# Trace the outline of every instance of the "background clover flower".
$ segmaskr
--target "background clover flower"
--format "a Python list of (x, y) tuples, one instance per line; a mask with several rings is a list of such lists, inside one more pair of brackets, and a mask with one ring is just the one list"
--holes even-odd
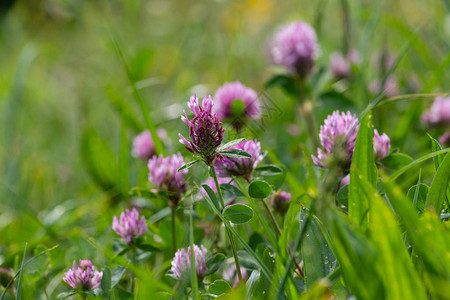
[(450, 130), (447, 130), (443, 135), (439, 137), (439, 141), (442, 145), (446, 146), (450, 146)]
[(336, 110), (324, 120), (324, 125), (320, 125), (320, 131), (319, 136), (323, 151), (320, 147), (316, 150), (318, 151), (317, 157), (312, 156), (313, 161), (317, 166), (326, 167), (326, 161), (330, 155), (339, 149), (344, 149), (346, 156), (344, 164), (349, 167), (354, 149), (357, 133), (359, 128), (357, 116), (347, 111), (346, 113)]
[(257, 93), (252, 89), (245, 86), (238, 81), (230, 83), (226, 83), (217, 90), (214, 96), (214, 103), (213, 110), (217, 115), (220, 120), (231, 118), (238, 118), (244, 120), (244, 118), (259, 119), (261, 115), (261, 111), (260, 104)]
[[(215, 193), (217, 193), (217, 190), (214, 179), (213, 177), (208, 177), (208, 179), (202, 184), (205, 184), (209, 186), (213, 191)], [(220, 185), (221, 184), (228, 183), (232, 181), (232, 179), (228, 177), (218, 177), (218, 181)], [(201, 192), (204, 197), (208, 197), (207, 193), (206, 192), (202, 186), (201, 191)], [(235, 185), (234, 181), (232, 184)]]
[(337, 52), (335, 52), (330, 55), (330, 68), (333, 75), (336, 79), (340, 79), (349, 77), (351, 72), (351, 66), (349, 61), (345, 58), (344, 58), (342, 54)]
[(372, 94), (377, 94), (381, 92), (384, 92), (386, 97), (393, 97), (397, 95), (398, 95), (399, 91), (398, 90), (398, 82), (397, 78), (393, 75), (392, 75), (387, 78), (383, 91), (382, 89), (381, 91), (381, 82), (377, 79), (373, 80), (369, 85), (369, 89)]
[(375, 128), (374, 133), (373, 145), (375, 157), (376, 160), (381, 160), (386, 157), (389, 151), (390, 147), (390, 139), (384, 132), (381, 136)]
[[(237, 287), (239, 283), (239, 278), (236, 271), (236, 265), (231, 263), (228, 267), (224, 268), (223, 274), (222, 275), (223, 279), (231, 284), (233, 288)], [(242, 277), (243, 280), (247, 280), (248, 276), (247, 269), (246, 269), (242, 267), (240, 269)]]
[[(178, 280), (189, 278), (191, 263), (191, 248), (190, 246), (186, 249), (182, 248), (177, 251), (174, 258), (172, 262), (172, 270), (175, 276)], [(194, 250), (195, 264), (197, 275), (200, 282), (206, 276), (207, 269), (206, 264), (206, 260), (205, 260), (207, 252), (206, 248), (202, 244), (199, 248), (197, 245), (193, 245)]]
[(103, 272), (96, 271), (90, 260), (79, 260), (78, 268), (75, 260), (73, 263), (73, 268), (68, 270), (63, 278), (64, 281), (68, 284), (74, 289), (83, 290), (87, 291), (96, 289), (101, 285), (101, 281), (103, 276)]
[[(132, 155), (143, 160), (147, 160), (151, 158), (155, 153), (155, 146), (151, 134), (147, 129), (134, 138), (133, 142)], [(159, 128), (157, 131), (158, 137), (162, 140), (167, 139), (167, 132), (163, 129)]]
[(222, 127), (222, 123), (218, 121), (217, 114), (212, 112), (213, 103), (214, 103), (210, 96), (205, 95), (202, 102), (202, 106), (200, 106), (197, 96), (191, 96), (188, 106), (194, 115), (194, 117), (190, 120), (189, 120), (185, 111), (184, 112), (184, 116), (181, 117), (182, 121), (189, 126), (189, 133), (191, 140), (190, 142), (179, 133), (180, 143), (184, 144), (186, 149), (192, 153), (199, 155), (208, 165), (212, 165), (217, 155), (216, 150), (223, 140), (223, 132), (226, 130)]
[(227, 149), (239, 149), (244, 151), (250, 154), (253, 158), (240, 158), (222, 157), (215, 162), (216, 171), (219, 177), (241, 176), (247, 179), (251, 177), (251, 174), (258, 164), (262, 161), (263, 157), (261, 153), (261, 147), (260, 142), (256, 140), (247, 140), (233, 146)]
[(423, 113), (421, 118), (423, 122), (429, 126), (450, 125), (450, 96), (448, 97), (436, 97), (429, 110), (428, 110)]
[(281, 213), (279, 214), (283, 215), (287, 212), (291, 198), (291, 197), (290, 193), (283, 191), (278, 191), (273, 195), (272, 202), (272, 206), (276, 212)]
[(158, 156), (160, 157), (154, 156), (148, 161), (149, 175), (149, 181), (156, 185), (160, 190), (169, 192), (169, 196), (173, 204), (177, 205), (181, 195), (186, 191), (186, 186), (185, 177), (188, 171), (185, 169), (178, 172), (178, 169), (184, 165), (182, 154), (178, 153), (168, 157)]
[(126, 211), (122, 212), (120, 216), (120, 220), (119, 221), (115, 215), (113, 219), (112, 229), (124, 239), (128, 244), (132, 243), (132, 237), (136, 238), (145, 233), (147, 229), (146, 219), (143, 215), (139, 220), (139, 213), (134, 207), (131, 212), (127, 209)]
[(273, 59), (276, 64), (282, 65), (292, 72), (297, 74), (302, 77), (306, 76), (312, 68), (315, 60), (318, 56), (319, 50), (316, 33), (312, 27), (306, 23), (301, 21), (297, 21), (284, 26), (275, 36), (274, 46), (272, 49), (272, 53)]

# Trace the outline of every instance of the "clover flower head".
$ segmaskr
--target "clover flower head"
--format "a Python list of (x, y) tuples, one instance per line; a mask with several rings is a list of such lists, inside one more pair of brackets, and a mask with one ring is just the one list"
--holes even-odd
[(228, 149), (239, 149), (248, 153), (253, 157), (249, 158), (245, 157), (241, 158), (234, 158), (222, 156), (221, 158), (216, 160), (215, 165), (218, 176), (222, 177), (241, 176), (248, 179), (253, 171), (262, 160), (263, 156), (261, 153), (261, 147), (260, 142), (256, 140), (247, 140), (233, 146)]
[(345, 165), (350, 165), (354, 149), (357, 134), (359, 127), (357, 116), (347, 111), (346, 113), (336, 110), (324, 120), (324, 125), (320, 126), (319, 138), (323, 149), (319, 148), (317, 149), (318, 153), (317, 156), (312, 156), (313, 161), (317, 166), (326, 167), (326, 161), (331, 154), (338, 150), (343, 149), (346, 154)]
[(291, 198), (291, 197), (290, 193), (283, 191), (277, 191), (273, 196), (272, 202), (272, 206), (276, 212), (281, 213), (279, 214), (283, 215), (287, 212)]
[[(213, 177), (208, 177), (208, 179), (202, 184), (205, 184), (209, 186), (215, 194), (216, 192), (217, 194), (217, 190), (214, 179)], [(232, 179), (228, 177), (218, 177), (218, 181), (219, 185), (221, 184), (228, 183), (232, 181)], [(201, 191), (201, 192), (204, 197), (208, 197), (207, 193), (206, 192), (202, 186)], [(233, 182), (232, 184), (234, 185), (235, 183)]]
[(450, 130), (447, 130), (443, 135), (439, 137), (439, 143), (445, 146), (450, 146)]
[(337, 52), (335, 52), (331, 54), (330, 59), (330, 68), (333, 75), (336, 79), (340, 79), (349, 77), (351, 72), (351, 66), (349, 61), (345, 58), (344, 58), (342, 54)]
[(212, 112), (213, 103), (214, 103), (210, 96), (204, 96), (201, 106), (197, 97), (195, 95), (190, 98), (188, 106), (194, 115), (190, 121), (185, 111), (184, 112), (184, 116), (181, 116), (181, 120), (189, 126), (189, 134), (192, 141), (189, 141), (179, 133), (180, 143), (184, 144), (186, 149), (192, 153), (199, 155), (208, 165), (212, 165), (212, 164), (217, 156), (216, 150), (223, 140), (223, 133), (225, 130), (222, 125), (222, 124), (218, 119), (217, 114)]
[(156, 185), (159, 190), (168, 192), (173, 204), (177, 205), (181, 195), (186, 191), (186, 185), (185, 178), (188, 171), (185, 169), (178, 172), (178, 169), (184, 165), (182, 154), (178, 153), (170, 156), (164, 157), (161, 155), (158, 157), (154, 156), (148, 161), (149, 175), (149, 181)]
[(360, 54), (358, 50), (353, 48), (354, 49), (350, 49), (347, 54), (347, 59), (350, 63), (352, 65), (357, 65), (361, 63), (361, 58)]
[(313, 28), (305, 22), (297, 21), (286, 25), (275, 35), (274, 46), (271, 52), (275, 63), (284, 66), (293, 73), (297, 73), (299, 76), (304, 77), (309, 73), (313, 66), (314, 62), (318, 55), (319, 51), (316, 34)]
[(252, 89), (245, 86), (238, 81), (230, 83), (226, 83), (217, 90), (213, 98), (215, 103), (213, 110), (217, 115), (220, 121), (221, 120), (232, 118), (239, 119), (243, 119), (247, 118), (252, 119), (259, 119), (261, 115), (260, 103), (256, 92)]
[(94, 290), (100, 286), (103, 274), (103, 272), (96, 271), (90, 260), (79, 260), (78, 268), (75, 260), (73, 263), (73, 268), (68, 270), (63, 278), (64, 281), (68, 284), (74, 289), (88, 291)]
[(119, 221), (115, 215), (113, 219), (112, 229), (124, 239), (128, 244), (132, 244), (132, 238), (136, 238), (146, 233), (147, 227), (146, 221), (144, 216), (139, 217), (138, 211), (134, 207), (131, 213), (128, 209), (122, 212), (120, 216), (120, 220)]
[[(133, 143), (132, 155), (138, 158), (143, 160), (147, 160), (151, 158), (155, 153), (155, 145), (150, 132), (147, 129), (134, 138)], [(158, 137), (162, 140), (167, 140), (167, 134), (165, 130), (160, 127), (157, 131)]]
[[(228, 267), (224, 268), (223, 274), (222, 275), (223, 279), (231, 284), (233, 288), (237, 287), (239, 284), (239, 278), (236, 269), (236, 265), (231, 263)], [(243, 280), (247, 280), (248, 276), (247, 269), (240, 267), (241, 274)]]
[(342, 188), (344, 186), (349, 184), (350, 182), (350, 174), (347, 174), (345, 177), (344, 176), (340, 182), (340, 188)]
[(377, 160), (381, 160), (386, 157), (390, 149), (390, 139), (384, 132), (381, 136), (375, 128), (374, 133), (373, 145), (375, 158)]
[(386, 97), (393, 97), (397, 95), (398, 95), (399, 91), (398, 90), (398, 82), (397, 77), (396, 77), (392, 75), (387, 78), (384, 87), (383, 91), (381, 87), (381, 82), (377, 79), (373, 80), (369, 85), (369, 89), (371, 93), (375, 95), (379, 93), (384, 92)]
[(450, 125), (450, 96), (444, 97), (438, 96), (440, 97), (436, 97), (429, 110), (428, 110), (423, 113), (421, 118), (423, 122), (429, 126)]
[[(178, 250), (175, 254), (175, 256), (172, 262), (172, 270), (176, 278), (180, 280), (189, 278), (190, 271), (191, 265), (191, 249), (190, 245), (187, 249), (183, 248)], [(197, 245), (193, 245), (194, 254), (195, 260), (195, 265), (197, 276), (200, 282), (204, 278), (207, 272), (206, 259), (207, 250), (202, 244), (199, 248)]]

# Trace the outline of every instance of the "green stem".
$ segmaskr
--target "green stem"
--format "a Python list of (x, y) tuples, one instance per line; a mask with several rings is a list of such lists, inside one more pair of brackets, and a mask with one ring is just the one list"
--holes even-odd
[(177, 250), (176, 242), (175, 227), (175, 220), (176, 216), (175, 211), (176, 213), (176, 207), (175, 205), (171, 205), (171, 225), (172, 241), (172, 245), (173, 253), (175, 254)]
[[(132, 245), (131, 251), (131, 255), (132, 255), (131, 259), (133, 266), (136, 266), (136, 248), (133, 246)], [(131, 273), (131, 293), (135, 294), (134, 293), (135, 289), (135, 277), (133, 273)]]
[(346, 55), (348, 52), (350, 47), (351, 39), (350, 18), (350, 12), (348, 0), (341, 0), (342, 15), (343, 29), (343, 35), (342, 39), (343, 43), (342, 48), (343, 55)]
[[(236, 271), (240, 282), (242, 281), (242, 275), (241, 273), (239, 261), (236, 249), (236, 245), (233, 237), (227, 226), (225, 226), (228, 238), (230, 242), (232, 249), (236, 267)], [(225, 207), (223, 197), (214, 166), (212, 166), (214, 165), (210, 166), (211, 172), (213, 176), (215, 183), (217, 191), (221, 204), (222, 212)]]
[(312, 148), (313, 152), (318, 146), (317, 135), (315, 129), (315, 123), (312, 112), (313, 108), (313, 106), (311, 102), (306, 99), (305, 85), (305, 79), (301, 78), (299, 81), (299, 92), (300, 112), (301, 114), (304, 118), (310, 139), (312, 143), (313, 149)]
[[(280, 237), (281, 235), (281, 230), (273, 214), (265, 201), (263, 199), (262, 203), (263, 201), (264, 206), (270, 217), (273, 223), (276, 230), (277, 236)], [(294, 263), (301, 277), (304, 278), (304, 273), (302, 269), (294, 257)], [(291, 257), (292, 255), (292, 253), (289, 247), (288, 248), (288, 252)]]
[(280, 236), (281, 234), (281, 230), (273, 214), (267, 204), (263, 199), (262, 202), (263, 203), (266, 210), (269, 215), (276, 230), (277, 235)]

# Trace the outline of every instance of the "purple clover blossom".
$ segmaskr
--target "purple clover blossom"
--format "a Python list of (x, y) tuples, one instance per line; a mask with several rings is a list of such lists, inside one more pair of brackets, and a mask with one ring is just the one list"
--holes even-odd
[(361, 63), (361, 57), (358, 50), (353, 48), (352, 50), (351, 48), (347, 54), (347, 58), (351, 65), (357, 65)]
[(347, 174), (345, 177), (344, 176), (340, 182), (340, 188), (344, 187), (344, 186), (349, 184), (350, 182), (350, 174)]
[(79, 260), (78, 268), (75, 260), (73, 263), (73, 268), (68, 270), (63, 278), (64, 281), (68, 284), (74, 289), (83, 290), (93, 290), (99, 287), (101, 283), (103, 272), (96, 271), (90, 260)]
[[(155, 153), (155, 145), (150, 132), (147, 129), (134, 138), (133, 143), (132, 155), (138, 158), (143, 160), (147, 160), (151, 158)], [(157, 134), (160, 139), (163, 140), (167, 139), (167, 134), (165, 130), (161, 128), (157, 130)]]
[(342, 79), (347, 78), (351, 76), (352, 71), (351, 67), (360, 63), (360, 57), (359, 52), (355, 49), (351, 49), (347, 54), (346, 58), (340, 52), (333, 52), (330, 56), (330, 68), (334, 78), (338, 79)]
[(202, 103), (203, 107), (200, 106), (198, 98), (195, 95), (190, 98), (188, 105), (194, 116), (191, 120), (189, 120), (185, 111), (184, 112), (184, 116), (181, 116), (181, 120), (189, 126), (189, 134), (192, 141), (189, 141), (180, 134), (179, 133), (180, 143), (184, 144), (186, 149), (192, 153), (197, 154), (209, 165), (212, 165), (217, 155), (216, 149), (221, 143), (223, 139), (223, 132), (226, 130), (222, 127), (222, 123), (218, 119), (216, 114), (211, 111), (214, 103), (210, 96), (204, 96)]
[[(224, 270), (222, 276), (224, 280), (230, 283), (231, 283), (233, 288), (237, 287), (239, 284), (239, 278), (236, 271), (236, 266), (235, 264), (231, 264), (226, 268)], [(240, 267), (241, 274), (243, 280), (247, 280), (248, 276), (247, 269)]]
[[(214, 179), (213, 177), (208, 177), (208, 179), (202, 184), (205, 184), (209, 186), (213, 191), (215, 193), (217, 193), (217, 190)], [(233, 180), (231, 178), (227, 177), (218, 177), (219, 186), (221, 184), (229, 183)], [(201, 191), (201, 192), (204, 197), (208, 197), (207, 193), (206, 192), (202, 186)], [(232, 184), (235, 185), (234, 181)]]
[[(226, 83), (217, 90), (213, 98), (215, 103), (213, 110), (217, 115), (220, 120), (231, 118), (242, 118), (259, 119), (261, 116), (261, 109), (257, 94), (254, 90), (245, 86), (238, 81), (230, 83)], [(237, 107), (239, 108), (234, 107), (236, 101), (241, 101), (243, 105), (243, 108)], [(243, 111), (234, 111), (241, 109)]]
[(369, 85), (369, 91), (373, 94), (375, 95), (379, 93), (384, 92), (387, 97), (393, 97), (397, 95), (398, 95), (399, 91), (398, 90), (398, 82), (397, 78), (393, 75), (392, 75), (387, 78), (383, 91), (381, 88), (381, 82), (377, 79), (372, 81)]
[(291, 197), (290, 193), (283, 191), (277, 191), (273, 196), (272, 202), (272, 206), (274, 209), (276, 211), (282, 215), (283, 215), (287, 212), (291, 198)]
[(439, 137), (439, 143), (445, 146), (450, 146), (450, 130), (447, 130), (443, 135)]
[[(175, 254), (175, 256), (172, 262), (172, 270), (175, 276), (178, 280), (189, 278), (190, 271), (191, 265), (191, 247), (189, 246), (187, 250), (183, 248), (178, 250)], [(197, 245), (193, 245), (195, 261), (195, 265), (197, 276), (200, 282), (205, 277), (207, 270), (206, 264), (206, 260), (205, 260), (207, 252), (206, 248), (202, 244), (199, 248)]]
[(120, 222), (115, 215), (113, 219), (112, 229), (124, 239), (128, 244), (132, 244), (132, 238), (136, 238), (145, 233), (147, 229), (146, 221), (143, 215), (139, 220), (139, 215), (138, 211), (134, 208), (131, 212), (128, 209), (120, 214)]
[(314, 62), (318, 55), (319, 51), (316, 34), (313, 28), (305, 22), (297, 21), (286, 25), (275, 35), (274, 47), (272, 49), (272, 55), (275, 63), (284, 66), (293, 73), (297, 73), (300, 77), (304, 77), (309, 73), (313, 66)]
[(341, 53), (335, 52), (330, 55), (330, 68), (333, 75), (336, 79), (341, 79), (349, 77), (351, 73), (351, 67), (350, 63), (347, 59), (343, 57)]
[(450, 96), (448, 97), (436, 97), (434, 101), (429, 110), (425, 111), (422, 116), (422, 121), (429, 126), (450, 125)]
[(313, 161), (317, 166), (326, 167), (326, 162), (330, 154), (334, 153), (338, 147), (342, 147), (346, 154), (345, 165), (350, 166), (352, 155), (353, 155), (356, 138), (359, 127), (357, 116), (348, 111), (346, 113), (336, 110), (324, 120), (324, 125), (320, 125), (320, 130), (319, 137), (323, 150), (320, 148), (317, 149), (318, 153), (317, 157), (312, 156)]
[(241, 176), (247, 179), (251, 177), (252, 172), (263, 159), (263, 155), (261, 153), (261, 147), (260, 142), (256, 140), (247, 140), (233, 146), (227, 149), (239, 149), (248, 153), (253, 157), (249, 158), (245, 157), (241, 158), (221, 157), (221, 159), (216, 160), (215, 165), (218, 176), (222, 177)]
[(381, 160), (386, 157), (389, 151), (390, 147), (390, 139), (384, 132), (381, 136), (375, 128), (374, 133), (373, 145), (375, 158), (377, 160)]
[(169, 197), (173, 204), (177, 205), (181, 195), (186, 191), (186, 187), (185, 177), (188, 171), (185, 169), (178, 172), (178, 169), (184, 165), (182, 154), (178, 153), (168, 157), (158, 156), (160, 157), (154, 156), (148, 161), (149, 175), (149, 180), (158, 187), (159, 190), (169, 192)]

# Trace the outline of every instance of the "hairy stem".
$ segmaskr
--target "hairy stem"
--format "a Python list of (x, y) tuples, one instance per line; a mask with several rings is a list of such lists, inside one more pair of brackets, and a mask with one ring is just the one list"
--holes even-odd
[[(227, 226), (225, 226), (228, 238), (230, 242), (232, 249), (236, 267), (236, 271), (240, 282), (242, 281), (242, 275), (241, 273), (239, 261), (236, 249), (236, 245), (233, 237)], [(214, 165), (210, 166), (211, 172), (213, 176), (215, 183), (217, 191), (218, 196), (220, 200), (221, 204), (222, 212), (225, 207), (223, 197), (215, 170)]]

